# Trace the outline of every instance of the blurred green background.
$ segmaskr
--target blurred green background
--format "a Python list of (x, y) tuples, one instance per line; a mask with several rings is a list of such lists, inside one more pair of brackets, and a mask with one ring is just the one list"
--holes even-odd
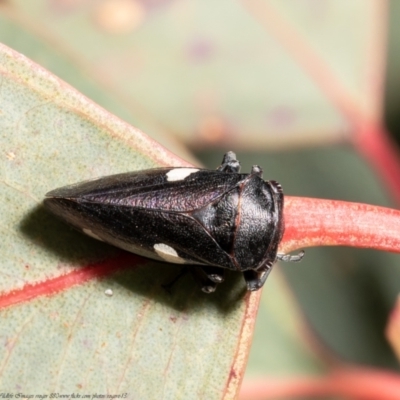
[[(394, 138), (400, 133), (399, 103), (400, 81), (399, 77), (400, 3), (379, 1), (249, 1), (107, 0), (100, 1), (78, 0), (3, 0), (0, 4), (0, 41), (30, 58), (69, 83), (101, 106), (137, 127), (182, 157), (194, 154), (203, 165), (212, 168), (218, 166), (226, 150), (235, 150), (245, 172), (254, 164), (262, 165), (265, 177), (280, 181), (287, 195), (328, 198), (396, 207), (380, 177), (352, 145), (354, 124), (346, 113), (347, 101), (368, 117), (384, 115), (385, 123)], [(400, 259), (398, 255), (350, 248), (308, 248), (302, 264), (277, 265), (270, 279), (280, 284), (267, 283), (263, 293), (247, 375), (296, 373), (322, 370), (324, 363), (336, 358), (354, 363), (398, 369), (398, 364), (384, 337), (384, 331), (388, 315), (395, 302), (400, 286)], [(304, 317), (304, 329), (299, 329), (302, 323), (287, 326), (287, 319), (281, 317), (281, 306), (289, 301), (295, 318)], [(288, 286), (281, 282), (281, 272), (285, 276)], [(331, 94), (336, 91), (342, 96), (338, 99)]]

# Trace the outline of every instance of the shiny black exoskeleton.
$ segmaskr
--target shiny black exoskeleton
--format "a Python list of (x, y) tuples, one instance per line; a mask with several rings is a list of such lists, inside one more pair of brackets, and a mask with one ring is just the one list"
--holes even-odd
[(205, 292), (210, 293), (224, 280), (224, 268), (242, 272), (246, 281), (248, 290), (257, 290), (262, 287), (276, 259), (287, 261), (299, 261), (303, 254), (293, 256), (281, 255), (277, 253), (284, 230), (283, 208), (284, 198), (280, 184), (274, 181), (263, 181), (261, 167), (253, 166), (250, 174), (240, 174), (240, 165), (232, 151), (224, 155), (222, 165), (215, 170), (191, 168), (160, 168), (120, 174), (83, 182), (53, 190), (46, 195), (45, 205), (54, 213), (88, 235), (134, 253), (158, 260), (190, 265), (190, 270)]

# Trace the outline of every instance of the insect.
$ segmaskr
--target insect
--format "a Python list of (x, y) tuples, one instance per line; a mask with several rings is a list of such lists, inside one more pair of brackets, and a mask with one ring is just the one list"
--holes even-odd
[(131, 252), (154, 259), (179, 264), (186, 264), (204, 292), (211, 294), (223, 280), (226, 269), (242, 272), (249, 291), (255, 291), (262, 287), (276, 260), (291, 261), (301, 261), (304, 252), (294, 255), (277, 254), (278, 247), (284, 232), (283, 204), (284, 197), (281, 185), (275, 181), (263, 181), (260, 166), (253, 166), (250, 174), (241, 174), (239, 162), (233, 152), (227, 152), (223, 158), (222, 164), (215, 170), (192, 168), (157, 168), (108, 176), (63, 187), (47, 193), (44, 203), (52, 212), (88, 235)]

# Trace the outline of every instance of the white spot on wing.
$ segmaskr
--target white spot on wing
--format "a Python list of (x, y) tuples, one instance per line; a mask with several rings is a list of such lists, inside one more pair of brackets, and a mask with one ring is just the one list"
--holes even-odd
[(102, 239), (91, 231), (90, 229), (83, 228), (83, 232), (87, 235), (97, 240), (103, 241), (103, 239)]
[(170, 170), (166, 175), (168, 181), (177, 181), (182, 180), (189, 176), (189, 175), (198, 171), (199, 171), (199, 169), (193, 168), (178, 168)]
[(105, 295), (106, 295), (110, 297), (113, 296), (113, 290), (111, 289), (107, 289), (104, 291)]
[(182, 264), (185, 263), (185, 260), (178, 256), (176, 250), (169, 246), (165, 244), (161, 243), (154, 245), (154, 248), (157, 254), (166, 261), (172, 263)]

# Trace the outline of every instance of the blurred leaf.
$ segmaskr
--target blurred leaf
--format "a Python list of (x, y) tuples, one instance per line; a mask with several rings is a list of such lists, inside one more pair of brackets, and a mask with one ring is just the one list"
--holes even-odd
[(187, 160), (194, 161), (191, 155), (183, 145), (175, 140), (161, 125), (156, 123), (153, 117), (149, 116), (138, 106), (132, 107), (133, 100), (121, 93), (115, 91), (111, 83), (101, 74), (96, 73), (95, 68), (78, 57), (65, 45), (55, 45), (53, 36), (45, 32), (29, 20), (18, 13), (6, 3), (0, 6), (0, 41), (37, 62), (79, 90), (88, 97), (95, 101), (103, 107), (141, 130), (168, 148), (177, 152)]
[[(387, 2), (373, 0), (308, 2), (253, 1), (239, 3), (223, 0), (217, 2), (201, 1), (194, 2), (122, 0), (85, 1), (39, 0), (32, 2), (12, 0), (14, 19), (20, 22), (22, 30), (28, 25), (31, 33), (68, 54), (79, 64), (83, 64), (110, 90), (113, 97), (124, 99), (134, 108), (134, 115), (150, 115), (164, 127), (191, 144), (220, 144), (224, 146), (253, 148), (329, 142), (341, 139), (353, 129), (350, 113), (361, 112), (370, 117), (380, 115), (381, 110), (384, 46), (384, 17)], [(10, 40), (21, 50), (15, 39), (2, 34), (0, 40)]]
[(387, 63), (385, 95), (384, 103), (385, 107), (385, 113), (386, 123), (391, 133), (395, 138), (398, 145), (400, 141), (400, 115), (399, 111), (400, 97), (400, 81), (398, 72), (400, 68), (400, 54), (398, 50), (400, 45), (400, 26), (399, 22), (400, 10), (400, 2), (393, 0), (389, 2), (390, 7), (388, 17), (388, 40)]
[(386, 336), (393, 349), (393, 350), (396, 355), (398, 360), (400, 361), (400, 298), (398, 298), (396, 302), (395, 306), (390, 315), (386, 329)]

